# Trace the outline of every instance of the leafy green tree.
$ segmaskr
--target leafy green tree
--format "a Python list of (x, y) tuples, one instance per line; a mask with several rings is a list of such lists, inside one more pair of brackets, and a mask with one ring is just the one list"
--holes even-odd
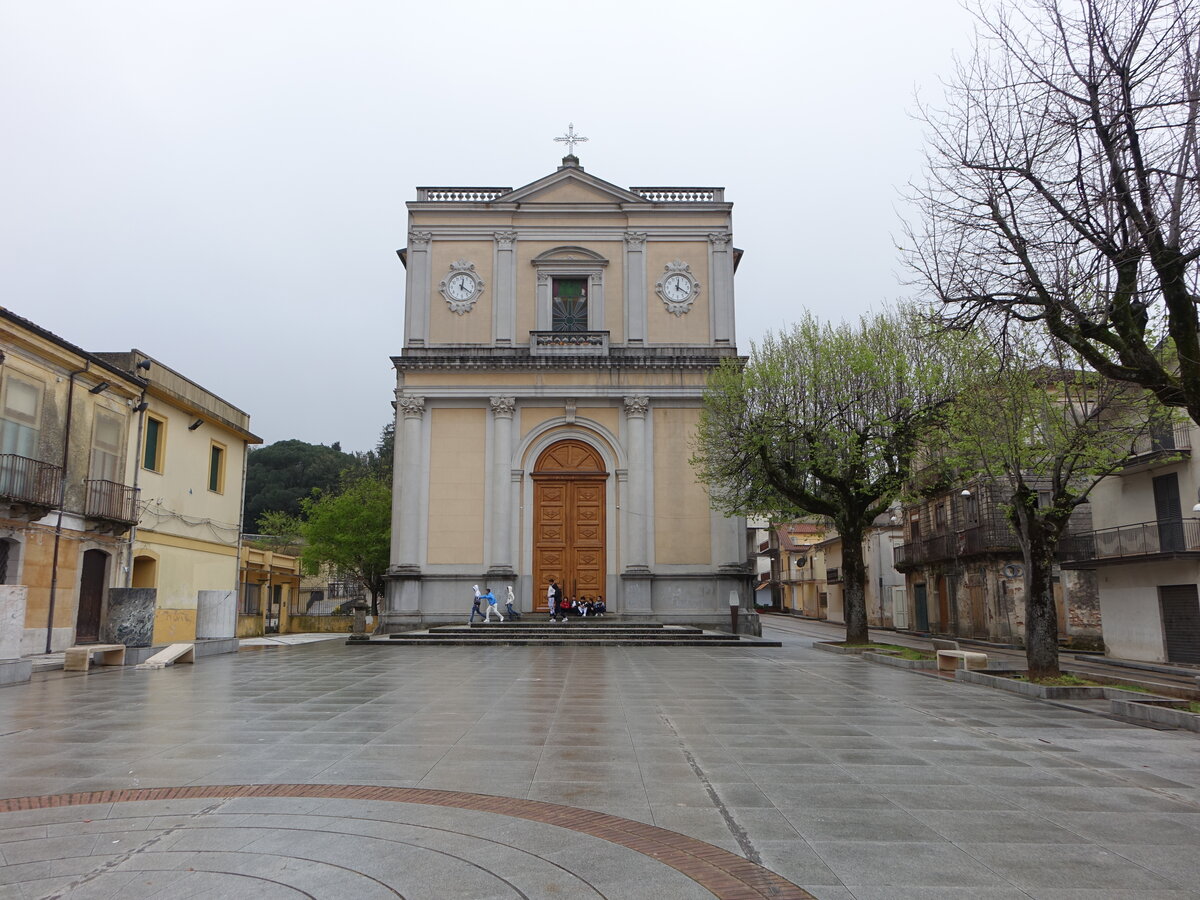
[(338, 491), (314, 495), (301, 501), (303, 516), (301, 533), (304, 543), (301, 558), (306, 574), (316, 574), (323, 566), (328, 565), (348, 574), (370, 593), (373, 614), (378, 615), (380, 597), (384, 589), (384, 579), (389, 563), (391, 507), (391, 485), (376, 478), (362, 477), (350, 481)]
[(355, 464), (355, 456), (342, 452), (337, 442), (332, 446), (316, 445), (297, 440), (284, 440), (251, 452), (247, 464), (244, 522), (250, 527), (262, 528), (258, 521), (265, 512), (275, 511), (297, 516), (301, 511), (301, 501), (315, 490), (327, 491), (337, 487), (342, 471)]
[(756, 515), (782, 521), (809, 514), (827, 517), (842, 536), (847, 642), (862, 643), (868, 640), (865, 599), (865, 565), (861, 542), (870, 523), (896, 499), (909, 475), (914, 453), (939, 425), (962, 377), (961, 335), (947, 332), (931, 333), (913, 309), (903, 308), (863, 317), (857, 324), (823, 324), (809, 313), (789, 330), (769, 335), (753, 350), (744, 366), (729, 360), (713, 373), (707, 387), (692, 461), (716, 508), (730, 514)]
[(980, 357), (977, 384), (960, 395), (947, 422), (950, 447), (949, 459), (960, 473), (977, 473), (1001, 491), (1004, 511), (1022, 552), (1025, 572), (1025, 634), (1028, 671), (1033, 679), (1059, 675), (1057, 614), (1053, 592), (1053, 568), (1074, 511), (1083, 504), (1100, 480), (1120, 469), (1148, 428), (1155, 409), (1154, 399), (1138, 386), (1106, 379), (1089, 370), (1078, 354), (1027, 329), (1009, 329), (1005, 342), (990, 362)]
[(299, 553), (299, 549), (302, 543), (303, 521), (300, 517), (277, 511), (269, 511), (260, 516), (257, 524), (258, 532), (253, 541), (255, 545), (267, 550), (295, 555)]

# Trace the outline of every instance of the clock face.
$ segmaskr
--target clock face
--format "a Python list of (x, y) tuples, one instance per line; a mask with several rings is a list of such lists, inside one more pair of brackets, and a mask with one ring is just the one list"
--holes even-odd
[(455, 274), (448, 279), (446, 286), (446, 292), (452, 299), (461, 301), (471, 298), (476, 290), (476, 281), (467, 273), (460, 272)]
[(663, 281), (663, 293), (668, 300), (675, 301), (683, 301), (688, 299), (692, 292), (692, 283), (687, 277), (681, 274), (672, 274)]

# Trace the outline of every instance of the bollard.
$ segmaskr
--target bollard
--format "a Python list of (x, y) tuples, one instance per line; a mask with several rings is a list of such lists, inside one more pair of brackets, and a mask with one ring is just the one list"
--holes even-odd
[(366, 612), (369, 608), (368, 604), (360, 600), (350, 605), (353, 610), (353, 632), (349, 640), (360, 641), (364, 641), (368, 639), (366, 633)]
[(739, 596), (736, 591), (731, 591), (729, 597), (729, 601), (731, 620), (731, 630), (735, 637), (738, 633), (738, 614), (740, 605)]

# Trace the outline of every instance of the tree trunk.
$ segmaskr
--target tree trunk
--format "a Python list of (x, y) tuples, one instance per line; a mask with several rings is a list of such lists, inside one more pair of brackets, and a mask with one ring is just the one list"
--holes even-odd
[(865, 597), (866, 572), (862, 549), (862, 529), (841, 529), (842, 549), (844, 609), (846, 625), (846, 643), (851, 644), (863, 644), (869, 642)]
[(1025, 638), (1028, 675), (1030, 679), (1052, 678), (1060, 675), (1058, 649), (1058, 621), (1053, 589), (1054, 541), (1034, 522), (1030, 533), (1026, 535), (1024, 550), (1026, 572), (1025, 583)]

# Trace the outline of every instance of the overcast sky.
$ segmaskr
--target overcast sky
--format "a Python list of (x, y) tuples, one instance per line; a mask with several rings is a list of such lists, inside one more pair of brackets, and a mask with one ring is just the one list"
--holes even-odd
[(736, 278), (739, 348), (809, 308), (824, 317), (846, 317), (908, 294), (894, 247), (904, 184), (921, 173), (921, 127), (911, 119), (915, 92), (932, 97), (969, 39), (971, 22), (955, 0), (827, 2), (612, 2), (601, 4), (371, 0), (260, 2), (253, 0), (0, 0), (0, 303), (89, 350), (144, 350), (251, 414), (252, 429), (268, 443), (289, 438), (367, 450), (391, 415), (391, 357), (402, 348), (404, 270), (394, 252), (406, 244), (406, 208), (418, 185), (521, 186), (557, 169), (568, 121), (591, 140), (576, 149), (587, 172), (619, 185), (724, 186), (734, 206), (734, 244), (746, 252)]

